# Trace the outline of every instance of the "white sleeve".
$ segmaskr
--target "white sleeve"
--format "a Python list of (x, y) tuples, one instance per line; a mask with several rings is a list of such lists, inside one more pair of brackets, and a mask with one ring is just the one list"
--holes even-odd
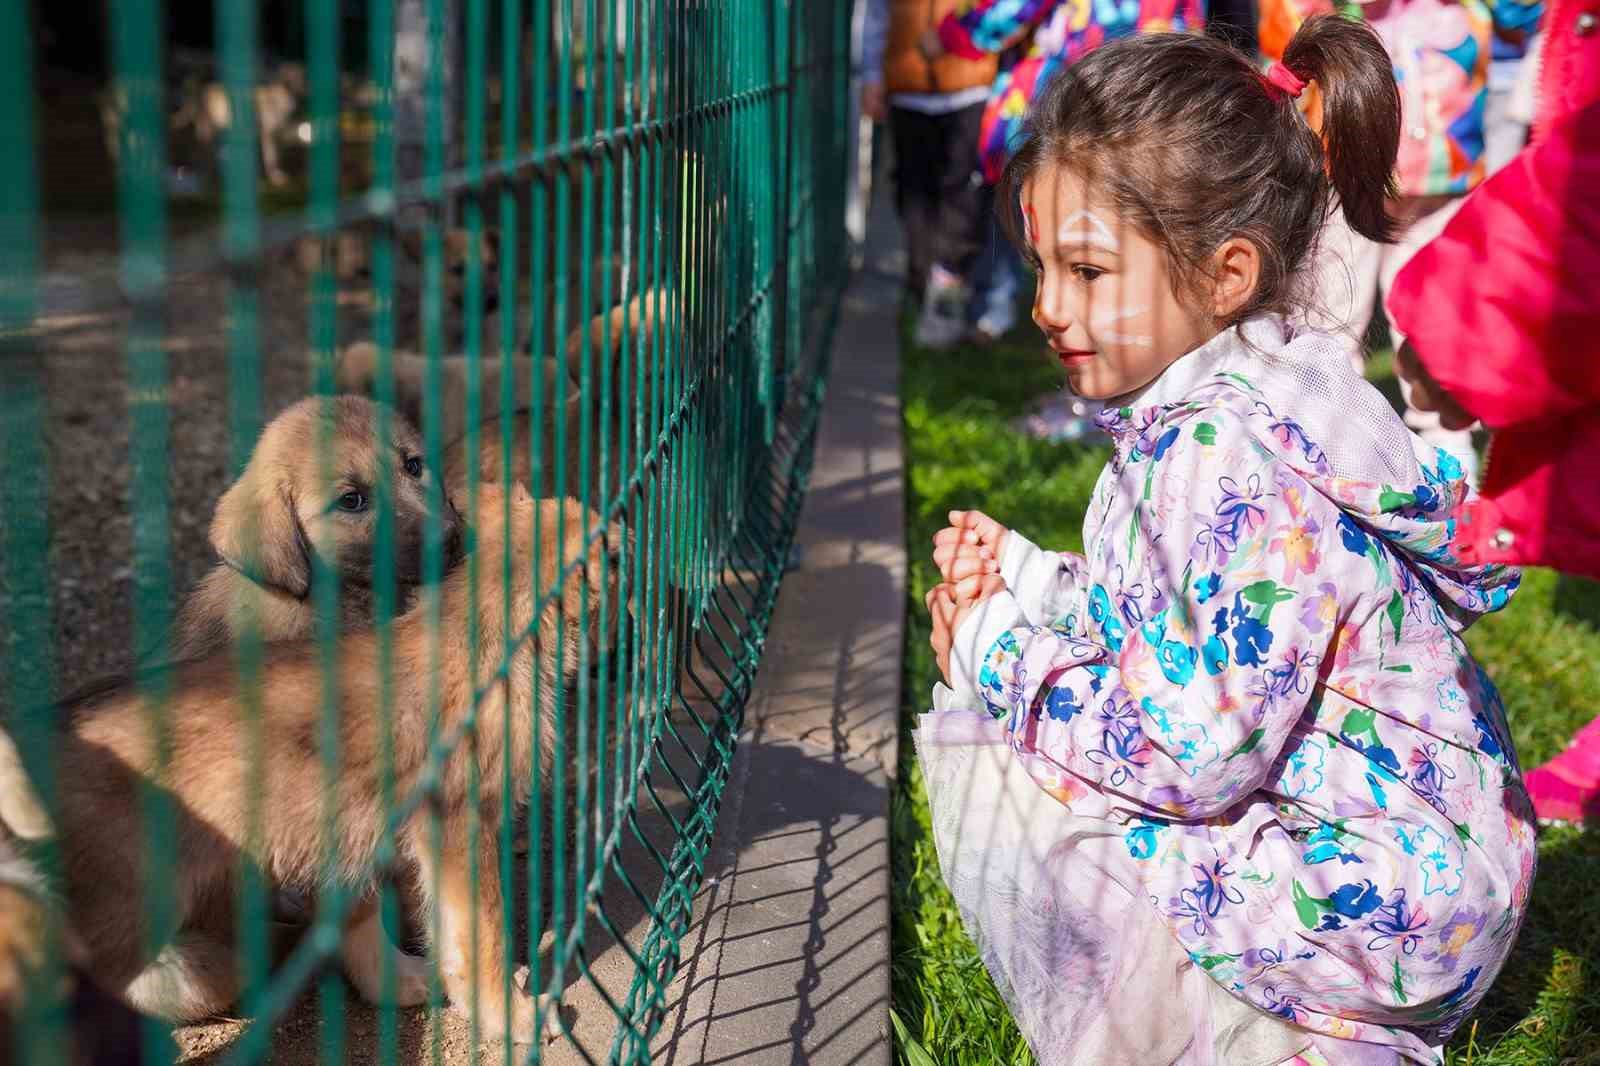
[(977, 605), (962, 623), (955, 635), (950, 655), (950, 685), (954, 700), (963, 706), (970, 704), (983, 705), (977, 686), (979, 670), (993, 644), (1004, 634), (1013, 629), (1027, 624), (1017, 601), (1008, 590), (1002, 590)]
[(1027, 622), (1033, 625), (1050, 625), (1071, 609), (1085, 560), (1081, 556), (1042, 549), (1015, 530), (1010, 530), (1000, 562), (1000, 573)]

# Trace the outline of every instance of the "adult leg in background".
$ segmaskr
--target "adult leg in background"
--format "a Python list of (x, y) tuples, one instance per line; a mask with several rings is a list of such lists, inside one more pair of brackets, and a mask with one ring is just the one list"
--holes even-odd
[(983, 101), (932, 117), (938, 128), (937, 158), (933, 172), (938, 184), (936, 219), (931, 234), (933, 258), (915, 335), (917, 344), (944, 349), (959, 343), (966, 331), (966, 313), (971, 291), (969, 282), (983, 246), (984, 185), (977, 171), (978, 136), (985, 105)]
[(891, 102), (889, 123), (893, 140), (895, 203), (905, 234), (908, 259), (906, 291), (919, 299), (925, 290), (933, 258), (933, 237), (937, 223), (939, 189), (937, 163), (940, 147), (935, 117), (912, 109), (896, 107)]

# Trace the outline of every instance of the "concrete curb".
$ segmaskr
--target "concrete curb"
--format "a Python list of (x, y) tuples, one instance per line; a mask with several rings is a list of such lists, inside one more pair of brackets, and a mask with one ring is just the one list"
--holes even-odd
[[(728, 1062), (889, 1063), (889, 797), (895, 772), (906, 576), (896, 279), (869, 262), (844, 295), (811, 483), (798, 534), (804, 565), (784, 580), (706, 869), (722, 873), (703, 884), (654, 1059), (679, 1066)], [(873, 212), (868, 245), (875, 257), (897, 255), (899, 233), (880, 196)]]

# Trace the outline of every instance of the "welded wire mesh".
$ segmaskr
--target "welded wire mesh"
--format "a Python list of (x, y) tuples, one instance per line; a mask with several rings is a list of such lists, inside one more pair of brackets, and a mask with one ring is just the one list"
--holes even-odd
[[(53, 833), (26, 842), (7, 824), (0, 839), (51, 887), (35, 894), (46, 949), (9, 1008), (14, 1062), (67, 1063), (85, 1023), (63, 970), (144, 1008), (144, 1061), (643, 1061), (657, 1038), (806, 483), (832, 318), (848, 260), (843, 222), (848, 144), (848, 0), (372, 0), (354, 5), (112, 0), (94, 40), (66, 59), (86, 22), (43, 6), (3, 5), (0, 68), (0, 580), (5, 722), (27, 775), (0, 768), (0, 794), (30, 787), (53, 817)], [(203, 1011), (150, 982), (201, 938), (221, 958)], [(353, 933), (375, 902), (384, 950), (369, 955), (378, 992), (349, 980)], [(522, 1003), (535, 1005), (538, 1040), (497, 1040)], [(297, 434), (267, 428), (308, 395)]]

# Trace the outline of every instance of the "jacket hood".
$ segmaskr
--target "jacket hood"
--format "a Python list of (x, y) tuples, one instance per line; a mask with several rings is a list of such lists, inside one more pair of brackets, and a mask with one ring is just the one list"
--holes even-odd
[(1156, 381), (1135, 393), (1111, 402), (1099, 417), (1100, 426), (1112, 435), (1121, 462), (1134, 450), (1157, 453), (1175, 424), (1203, 410), (1225, 407), (1234, 411), (1252, 427), (1259, 444), (1341, 509), (1340, 533), (1346, 547), (1359, 554), (1377, 553), (1385, 544), (1400, 556), (1415, 576), (1430, 585), (1456, 628), (1464, 628), (1479, 616), (1503, 608), (1521, 580), (1519, 570), (1502, 566), (1468, 564), (1456, 553), (1457, 514), (1471, 491), (1460, 463), (1446, 451), (1431, 447), (1409, 430), (1386, 397), (1355, 370), (1351, 342), (1331, 334), (1292, 331), (1278, 316), (1261, 316), (1227, 330), (1174, 363)]

